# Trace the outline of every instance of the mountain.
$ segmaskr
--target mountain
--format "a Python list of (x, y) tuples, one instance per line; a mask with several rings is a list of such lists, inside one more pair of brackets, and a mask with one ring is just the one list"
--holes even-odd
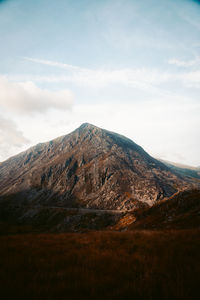
[(178, 191), (195, 187), (198, 183), (175, 172), (164, 164), (152, 157), (139, 146), (129, 139), (123, 136), (97, 127), (88, 123), (84, 123), (77, 129), (71, 133), (53, 140), (46, 143), (39, 144), (5, 161), (0, 164), (0, 195), (1, 201), (8, 200), (13, 204), (18, 205), (29, 205), (33, 206), (40, 205), (52, 207), (76, 207), (113, 210), (129, 210), (145, 206), (151, 206), (159, 200), (165, 199), (171, 196)]
[(165, 229), (163, 228), (179, 229), (200, 228), (200, 190), (190, 190), (188, 191), (182, 191), (177, 193), (168, 199), (168, 200), (157, 203), (149, 209), (139, 210), (134, 213), (134, 219), (132, 218), (133, 221), (129, 228), (134, 229), (142, 228), (155, 229)]

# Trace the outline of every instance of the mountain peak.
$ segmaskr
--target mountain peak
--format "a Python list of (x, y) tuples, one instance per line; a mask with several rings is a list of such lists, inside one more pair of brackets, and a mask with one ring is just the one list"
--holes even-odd
[(86, 122), (82, 124), (81, 125), (78, 129), (80, 130), (87, 129), (94, 129), (98, 128), (98, 127), (92, 124)]
[(96, 127), (96, 126), (87, 122), (83, 123), (82, 123), (79, 128), (92, 127), (90, 126), (95, 127)]

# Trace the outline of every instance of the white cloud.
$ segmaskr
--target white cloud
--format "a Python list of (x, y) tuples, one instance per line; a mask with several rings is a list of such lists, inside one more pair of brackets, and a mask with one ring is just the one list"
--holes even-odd
[(179, 67), (190, 67), (195, 66), (200, 64), (200, 57), (197, 58), (192, 60), (190, 60), (186, 61), (177, 59), (172, 59), (168, 60), (168, 63), (171, 65), (175, 65)]
[(68, 71), (67, 75), (59, 76), (41, 76), (33, 80), (44, 82), (61, 82), (59, 81), (68, 82), (72, 82), (80, 86), (86, 86), (96, 88), (102, 88), (114, 84), (118, 84), (130, 87), (142, 88), (143, 89), (150, 88), (154, 85), (157, 85), (161, 83), (166, 81), (170, 75), (166, 73), (161, 74), (155, 70), (148, 70), (144, 68), (140, 69), (130, 69), (128, 68), (111, 70), (107, 69), (100, 69), (94, 70), (66, 64), (62, 63), (45, 60), (36, 59), (30, 58), (24, 58), (27, 60), (49, 66), (56, 67), (64, 69)]
[(13, 111), (27, 114), (31, 114), (35, 112), (44, 112), (51, 108), (60, 110), (67, 109), (71, 108), (73, 101), (73, 96), (71, 91), (67, 90), (51, 91), (46, 89), (42, 89), (38, 87), (31, 81), (27, 82), (13, 82), (9, 81), (6, 77), (0, 76), (0, 107), (9, 110)]
[(0, 115), (0, 159), (1, 161), (6, 158), (20, 150), (22, 146), (26, 145), (30, 142), (29, 141), (26, 137), (24, 137), (23, 133), (16, 128), (16, 125), (12, 120), (6, 119)]
[[(110, 70), (108, 69), (99, 69), (95, 70), (84, 68), (79, 67), (57, 62), (28, 58), (24, 59), (37, 63), (51, 66), (64, 69), (66, 70), (66, 75), (56, 76), (41, 76), (33, 78), (34, 81), (53, 83), (62, 82), (70, 82), (82, 87), (83, 86), (94, 88), (103, 88), (112, 85), (121, 85), (126, 87), (130, 87), (149, 90), (153, 90), (158, 92), (159, 85), (167, 83), (180, 81), (188, 86), (199, 88), (198, 83), (200, 83), (200, 71), (185, 72), (179, 73), (172, 72), (149, 69), (144, 68), (136, 69), (127, 68)], [(182, 61), (174, 60), (169, 60), (169, 64), (186, 65), (188, 64)], [(194, 63), (190, 61), (190, 64)]]
[(53, 82), (57, 82), (61, 81), (72, 82), (77, 84), (81, 86), (100, 87), (104, 87), (113, 84), (121, 84), (129, 86), (144, 87), (148, 84), (155, 82), (156, 73), (152, 74), (148, 74), (145, 70), (133, 70), (129, 69), (111, 70), (102, 69), (94, 70), (80, 67), (58, 62), (53, 61), (45, 60), (30, 58), (25, 57), (24, 59), (33, 62), (54, 67), (62, 68), (70, 72), (69, 75), (59, 76), (45, 76), (37, 78), (38, 81)]
[[(182, 77), (184, 81), (188, 81), (188, 83), (195, 83), (193, 84), (198, 83), (200, 83), (200, 71), (192, 71), (194, 72), (189, 72), (182, 75)], [(181, 75), (180, 76), (181, 78)]]
[(79, 68), (81, 69), (74, 71), (70, 75), (58, 76), (42, 76), (35, 79), (36, 81), (45, 82), (70, 82), (82, 87), (103, 88), (111, 85), (118, 84), (129, 87), (134, 87), (144, 89), (149, 88), (164, 81), (165, 81), (165, 75), (161, 76), (156, 72), (150, 72), (146, 70), (132, 70), (128, 69), (114, 70), (88, 70)]

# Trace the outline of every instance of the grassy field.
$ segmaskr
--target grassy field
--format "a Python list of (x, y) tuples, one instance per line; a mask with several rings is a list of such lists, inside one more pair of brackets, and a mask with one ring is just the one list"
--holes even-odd
[(0, 236), (0, 298), (4, 300), (9, 299), (149, 299), (199, 299), (200, 277), (200, 231), (196, 230), (172, 231), (154, 231), (143, 230), (139, 231), (113, 232), (104, 232), (45, 234), (24, 234)]

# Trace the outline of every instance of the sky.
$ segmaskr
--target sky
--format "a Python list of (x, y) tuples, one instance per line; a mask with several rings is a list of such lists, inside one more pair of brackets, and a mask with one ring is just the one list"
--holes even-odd
[(184, 0), (98, 0), (37, 0), (33, 1), (21, 0), (0, 0), (0, 146), (0, 162), (38, 143), (47, 141), (71, 132), (85, 122), (125, 135), (141, 146), (154, 157), (193, 166), (200, 166), (200, 1)]

